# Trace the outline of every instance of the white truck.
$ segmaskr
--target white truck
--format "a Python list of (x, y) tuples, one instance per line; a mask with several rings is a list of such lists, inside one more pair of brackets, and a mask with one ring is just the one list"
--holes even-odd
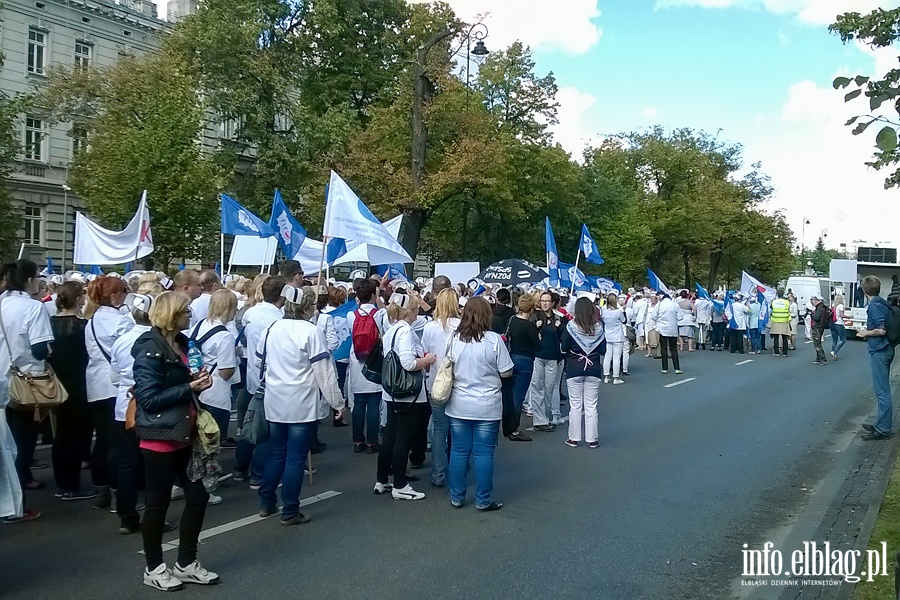
[[(900, 281), (900, 264), (871, 262), (857, 262), (857, 271), (860, 281), (863, 277), (871, 275), (877, 277), (881, 282), (880, 297), (887, 299), (891, 292), (893, 284), (893, 276), (897, 276)], [(857, 331), (865, 328), (867, 317), (867, 310), (863, 307), (857, 307), (855, 300), (858, 284), (853, 283), (844, 297), (845, 302), (844, 323), (848, 338), (854, 338)]]

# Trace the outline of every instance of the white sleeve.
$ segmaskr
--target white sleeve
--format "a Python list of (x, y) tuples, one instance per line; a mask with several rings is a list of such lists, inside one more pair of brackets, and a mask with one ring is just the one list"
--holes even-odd
[(499, 373), (504, 373), (512, 370), (514, 366), (510, 354), (502, 340), (498, 339), (495, 344), (496, 348), (496, 360)]
[(325, 326), (325, 336), (328, 349), (333, 352), (339, 348), (341, 344), (341, 340), (339, 339), (335, 325), (334, 318), (330, 315), (326, 315)]
[(36, 303), (28, 316), (28, 321), (26, 325), (29, 341), (29, 345), (34, 345), (43, 342), (54, 341), (54, 336), (51, 328), (49, 315), (42, 305)]
[(236, 361), (235, 342), (234, 335), (227, 331), (221, 333), (216, 336), (218, 346), (216, 354), (216, 361), (217, 369), (227, 369), (236, 367)]
[(408, 371), (415, 371), (417, 358), (411, 336), (414, 334), (410, 328), (403, 327), (399, 329), (394, 337), (393, 348), (400, 360), (402, 367)]

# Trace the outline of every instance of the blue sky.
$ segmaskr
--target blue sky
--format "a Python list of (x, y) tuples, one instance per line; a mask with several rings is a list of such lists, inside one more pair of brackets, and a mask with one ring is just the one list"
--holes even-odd
[(826, 29), (837, 13), (897, 7), (900, 0), (558, 0), (448, 0), (462, 19), (471, 20), (482, 14), (491, 32), (486, 42), (490, 49), (499, 49), (518, 39), (531, 46), (539, 74), (553, 70), (559, 86), (560, 124), (555, 129), (556, 140), (578, 157), (585, 143), (595, 143), (604, 136), (660, 124), (669, 129), (686, 126), (714, 133), (721, 129), (721, 138), (744, 145), (745, 165), (761, 160), (776, 188), (776, 196), (766, 210), (784, 210), (799, 240), (803, 216), (810, 219), (805, 241), (808, 246), (825, 230), (829, 247), (861, 238), (873, 242), (900, 242), (894, 230), (900, 219), (900, 192), (883, 190), (883, 176), (862, 164), (870, 156), (876, 130), (854, 138), (843, 123), (862, 109), (843, 103), (842, 94), (833, 90), (830, 83), (838, 74), (882, 74), (897, 65), (898, 50), (873, 52), (857, 44), (844, 45)]

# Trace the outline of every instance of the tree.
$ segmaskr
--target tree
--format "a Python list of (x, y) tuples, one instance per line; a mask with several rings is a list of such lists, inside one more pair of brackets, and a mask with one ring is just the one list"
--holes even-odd
[(216, 195), (222, 184), (224, 174), (197, 141), (202, 139), (205, 107), (196, 94), (196, 82), (169, 53), (140, 57), (124, 56), (114, 66), (99, 68), (58, 68), (51, 71), (48, 85), (37, 99), (54, 121), (78, 121), (85, 127), (89, 144), (75, 156), (70, 173), (71, 186), (85, 201), (91, 215), (109, 228), (119, 229), (134, 215), (142, 190), (147, 189), (156, 252), (164, 265), (174, 258), (201, 258), (211, 255), (218, 239), (218, 206)]
[(19, 114), (22, 110), (21, 99), (17, 98), (11, 98), (4, 93), (0, 97), (0, 257), (4, 260), (11, 259), (16, 256), (18, 237), (18, 229), (22, 221), (22, 213), (14, 205), (9, 179), (12, 171), (12, 165), (21, 150), (18, 131)]
[[(853, 117), (846, 122), (845, 126), (853, 126), (852, 135), (860, 135), (876, 122), (881, 126), (875, 138), (876, 150), (871, 161), (864, 163), (876, 169), (892, 169), (885, 181), (885, 188), (900, 187), (900, 149), (898, 145), (898, 131), (900, 120), (895, 115), (886, 116), (877, 112), (887, 102), (900, 116), (900, 68), (895, 67), (875, 81), (860, 74), (852, 78), (841, 76), (834, 79), (833, 86), (836, 90), (852, 88), (844, 95), (845, 103), (863, 96), (868, 99), (869, 109), (867, 113)], [(883, 48), (891, 46), (900, 38), (900, 9), (885, 10), (879, 8), (865, 15), (855, 12), (844, 13), (838, 16), (836, 22), (829, 26), (829, 31), (838, 35), (845, 44), (855, 40), (867, 44), (873, 48)]]

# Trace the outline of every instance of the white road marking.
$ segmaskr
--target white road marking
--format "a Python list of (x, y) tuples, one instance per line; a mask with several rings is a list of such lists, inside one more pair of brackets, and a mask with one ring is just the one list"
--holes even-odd
[(753, 362), (753, 359), (749, 359), (742, 361), (734, 364), (737, 366), (739, 366)]
[(690, 378), (683, 379), (663, 386), (665, 388), (671, 388), (694, 380), (697, 378), (692, 377)]
[[(250, 516), (217, 526), (201, 532), (199, 536), (199, 541), (221, 534), (267, 519), (255, 514)], [(330, 490), (320, 494), (306, 498), (300, 501), (300, 507), (306, 506), (341, 495), (342, 492)], [(162, 544), (162, 551), (167, 551), (177, 549), (180, 541), (177, 539)], [(142, 554), (145, 552), (141, 551), (138, 553)]]

